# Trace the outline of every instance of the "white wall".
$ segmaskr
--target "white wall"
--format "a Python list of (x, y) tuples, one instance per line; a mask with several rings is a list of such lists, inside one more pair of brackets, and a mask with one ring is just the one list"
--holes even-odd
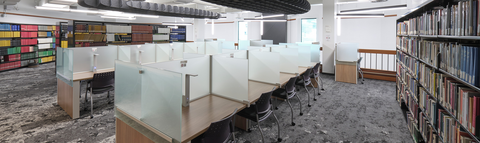
[(233, 41), (237, 42), (238, 40), (238, 31), (237, 29), (238, 25), (236, 21), (232, 23), (228, 23), (214, 24), (214, 32), (212, 35), (212, 24), (206, 24), (204, 29), (205, 34), (205, 38), (213, 38), (224, 39), (227, 41)]
[(249, 22), (248, 25), (248, 39), (251, 40), (261, 40), (260, 25), (261, 25), (260, 22)]
[(323, 26), (323, 5), (314, 5), (316, 6), (312, 6), (310, 11), (304, 14), (294, 15), (288, 17), (288, 19), (297, 19), (292, 21), (288, 21), (287, 26), (287, 31), (288, 35), (287, 38), (287, 42), (290, 43), (301, 42), (301, 19), (304, 18), (316, 18), (317, 20), (317, 41), (321, 42), (323, 33), (322, 30)]

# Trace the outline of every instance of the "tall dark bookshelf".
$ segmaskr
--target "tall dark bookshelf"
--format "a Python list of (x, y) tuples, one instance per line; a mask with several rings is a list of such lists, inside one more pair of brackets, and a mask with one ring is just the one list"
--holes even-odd
[[(430, 0), (416, 7), (414, 11), (409, 12), (397, 20), (397, 58), (396, 62), (397, 68), (397, 87), (396, 99), (399, 103), (404, 114), (411, 134), (414, 142), (432, 142), (427, 135), (437, 135), (435, 142), (448, 143), (449, 141), (440, 135), (445, 131), (440, 128), (439, 122), (443, 119), (439, 117), (440, 109), (444, 115), (451, 119), (463, 136), (469, 136), (473, 142), (480, 143), (479, 132), (475, 134), (466, 127), (460, 123), (460, 118), (450, 109), (444, 105), (444, 102), (439, 96), (444, 90), (438, 86), (448, 83), (443, 79), (448, 79), (448, 81), (453, 81), (461, 87), (480, 93), (480, 87), (455, 74), (440, 67), (448, 58), (445, 58), (447, 52), (444, 50), (431, 50), (429, 60), (423, 59), (425, 55), (420, 52), (429, 46), (422, 45), (422, 42), (436, 42), (451, 43), (469, 45), (477, 45), (472, 47), (480, 50), (480, 35), (476, 34), (465, 36), (458, 36), (453, 35), (449, 32), (443, 33), (446, 31), (442, 27), (447, 22), (446, 27), (451, 28), (449, 22), (444, 19), (439, 15), (439, 19), (431, 21), (432, 30), (437, 31), (427, 34), (416, 31), (415, 33), (409, 32), (414, 25), (405, 24), (404, 22), (408, 21), (426, 14), (436, 15), (439, 9), (443, 10), (457, 4), (469, 0)], [(424, 85), (431, 84), (432, 79), (427, 83), (423, 82), (427, 77), (433, 75), (427, 73), (434, 73), (433, 85)], [(470, 10), (478, 14), (472, 15), (472, 19), (480, 17), (479, 13), (480, 7)], [(480, 124), (480, 116), (473, 117), (473, 121), (477, 120), (476, 125)], [(416, 107), (411, 104), (418, 105), (424, 104), (427, 99), (427, 104), (432, 102), (431, 106), (425, 105)], [(475, 78), (479, 78), (480, 72), (477, 71), (472, 73)], [(405, 40), (412, 45), (404, 45)], [(471, 65), (480, 66), (480, 62)], [(480, 22), (480, 21), (468, 21), (472, 23)], [(402, 30), (407, 29), (406, 33), (398, 30)], [(448, 140), (454, 137), (447, 136)], [(460, 100), (458, 96), (454, 101)], [(437, 114), (431, 115), (432, 111)], [(456, 92), (458, 87), (454, 86)], [(420, 100), (425, 101), (420, 104)], [(409, 127), (414, 125), (414, 129)], [(427, 130), (424, 129), (420, 127), (426, 127)], [(427, 106), (431, 109), (426, 110)], [(408, 120), (414, 120), (413, 123)], [(476, 6), (480, 5), (476, 2)], [(424, 69), (423, 73), (420, 69)], [(415, 26), (420, 26), (416, 23)], [(407, 28), (403, 26), (408, 25)], [(440, 49), (443, 47), (436, 47)], [(427, 76), (420, 76), (429, 74)], [(416, 117), (412, 119), (411, 116)]]

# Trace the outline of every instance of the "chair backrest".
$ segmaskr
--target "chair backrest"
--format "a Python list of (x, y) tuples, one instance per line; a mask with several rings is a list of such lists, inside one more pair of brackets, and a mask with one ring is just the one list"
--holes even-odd
[(203, 142), (206, 143), (223, 143), (228, 140), (233, 132), (233, 128), (234, 130), (232, 119), (235, 114), (236, 114), (237, 110), (236, 108), (233, 113), (227, 117), (219, 121), (214, 122), (210, 124), (210, 126), (206, 132), (204, 134)]
[(357, 64), (361, 64), (360, 63), (363, 58), (364, 57), (360, 57), (357, 62)]
[(312, 69), (313, 68), (308, 68), (302, 76), (303, 76), (303, 79), (305, 82), (310, 81), (310, 74), (306, 74), (309, 73), (310, 73)]
[(262, 93), (261, 97), (255, 102), (255, 106), (257, 110), (258, 114), (260, 114), (268, 112), (270, 110), (271, 106), (270, 102), (271, 96), (273, 92), (273, 89), (272, 91), (264, 93)]
[(286, 90), (288, 94), (293, 93), (295, 90), (295, 83), (297, 79), (297, 76), (290, 78), (286, 85), (285, 86), (285, 90)]
[(313, 67), (312, 72), (314, 74), (319, 73), (319, 69), (320, 63), (318, 63)]
[(115, 73), (113, 71), (111, 72), (99, 73), (95, 73), (92, 80), (91, 85), (92, 88), (94, 89), (98, 88), (102, 88), (115, 85), (114, 84), (114, 77)]

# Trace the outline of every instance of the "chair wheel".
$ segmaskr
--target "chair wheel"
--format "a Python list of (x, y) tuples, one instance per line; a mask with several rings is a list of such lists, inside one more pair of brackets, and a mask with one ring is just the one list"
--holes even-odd
[(297, 125), (293, 122), (290, 124), (293, 126)]
[(251, 129), (247, 129), (248, 134), (249, 133), (253, 131)]
[(308, 105), (308, 107), (311, 107), (311, 105)]
[(364, 79), (361, 81), (366, 81)]
[(91, 115), (90, 118), (91, 119), (94, 117)]
[(321, 90), (324, 91), (323, 87)]
[(321, 95), (319, 92), (318, 95)]
[(363, 81), (362, 84), (364, 84)]
[(278, 142), (281, 142), (283, 140), (280, 138), (278, 138)]
[(304, 113), (300, 113), (300, 116), (304, 115), (302, 114)]
[(278, 107), (275, 107), (275, 110), (278, 110)]
[(295, 89), (298, 91), (299, 91), (299, 89)]
[(314, 99), (314, 101), (317, 101), (317, 99)]

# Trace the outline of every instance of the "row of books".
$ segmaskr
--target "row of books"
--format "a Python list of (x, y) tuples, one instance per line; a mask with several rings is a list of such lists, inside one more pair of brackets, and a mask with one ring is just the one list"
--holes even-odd
[(36, 32), (21, 32), (21, 36), (22, 38), (26, 38), (37, 37), (38, 33)]
[(434, 128), (436, 128), (430, 125), (432, 125), (427, 119), (426, 121), (426, 117), (421, 113), (419, 113), (423, 115), (418, 116), (420, 117), (419, 122), (419, 129), (421, 134), (423, 134), (424, 139), (425, 143), (437, 143), (442, 142), (439, 139), (438, 133), (437, 133)]
[(171, 29), (169, 28), (157, 28), (157, 33), (170, 33)]
[(416, 57), (412, 57), (402, 52), (397, 52), (397, 58), (402, 64), (406, 66), (407, 70), (415, 77), (417, 76), (419, 61), (414, 58)]
[(0, 24), (0, 31), (20, 31), (20, 25), (3, 24)]
[(132, 34), (132, 41), (136, 41), (147, 42), (151, 42), (153, 39), (152, 34)]
[(106, 35), (104, 34), (75, 34), (75, 42), (104, 42), (106, 39)]
[(106, 25), (106, 29), (107, 33), (132, 33), (132, 28), (131, 26), (127, 26), (113, 25)]
[(420, 139), (421, 137), (417, 134), (417, 130), (416, 123), (413, 118), (411, 114), (409, 113), (407, 113), (407, 121), (408, 129), (409, 129), (414, 141), (414, 142), (418, 142), (422, 140)]
[(43, 63), (50, 62), (55, 60), (55, 56), (50, 56), (48, 57), (38, 58), (38, 63)]
[[(39, 47), (33, 46), (24, 46), (20, 47), (20, 49), (21, 53), (32, 52), (36, 51), (38, 48)], [(15, 54), (13, 52), (10, 54)], [(15, 47), (13, 48), (17, 48), (19, 47)]]
[(53, 36), (52, 32), (38, 32), (38, 37), (52, 37)]
[(169, 40), (169, 35), (153, 35), (153, 41), (160, 41)]
[(448, 114), (449, 113), (442, 109), (438, 109), (438, 130), (439, 134), (443, 139), (444, 142), (449, 142), (454, 143), (452, 142), (461, 143), (469, 143), (474, 142), (473, 138), (466, 132), (462, 131), (460, 128), (460, 126), (453, 117)]
[(19, 61), (15, 62), (3, 63), (0, 63), (0, 71), (11, 69), (21, 67), (21, 62)]
[(31, 59), (36, 57), (36, 53), (24, 53), (26, 54), (21, 54), (20, 57), (21, 60)]
[(466, 0), (457, 2), (452, 5), (448, 5), (445, 7), (426, 12), (421, 16), (409, 19), (408, 21), (400, 22), (397, 25), (397, 34), (406, 35), (441, 35), (464, 36), (480, 36), (480, 2), (477, 0)]
[(427, 119), (431, 121), (432, 121), (431, 125), (436, 125), (436, 118), (437, 100), (431, 97), (428, 93), (424, 88), (419, 88), (419, 107), (425, 111), (423, 114), (425, 114), (426, 118)]
[[(84, 42), (76, 42), (75, 47), (83, 47), (98, 46), (105, 46), (108, 44), (101, 42), (94, 43)], [(66, 43), (61, 43), (63, 44), (67, 44), (67, 42), (65, 41), (61, 41)], [(67, 46), (69, 45), (65, 45), (63, 46)]]
[(38, 43), (51, 43), (55, 42), (56, 38), (39, 38), (37, 39)]
[(20, 37), (20, 32), (18, 31), (0, 31), (0, 38), (13, 38)]
[(185, 40), (186, 39), (185, 35), (172, 35), (174, 34), (170, 35), (170, 39), (173, 40)]
[(80, 24), (76, 24), (75, 27), (75, 32), (92, 32), (105, 33), (107, 28), (105, 27), (107, 26), (101, 25), (90, 25)]
[(186, 28), (172, 28), (170, 33), (186, 33)]
[(54, 51), (50, 50), (48, 51), (42, 51), (38, 52), (38, 57), (41, 57), (50, 56), (54, 55)]
[(438, 48), (440, 48), (439, 52), (441, 53), (440, 69), (444, 70), (473, 85), (478, 86), (480, 83), (478, 77), (479, 71), (478, 67), (480, 58), (480, 51), (478, 46), (474, 45), (463, 44), (455, 43), (444, 43)]
[(21, 25), (21, 31), (38, 31), (38, 25)]
[(55, 48), (55, 43), (51, 43), (47, 44), (40, 44), (36, 45), (38, 46), (38, 49), (46, 49)]
[(132, 29), (132, 33), (151, 33), (153, 32), (153, 28), (152, 26), (138, 25), (131, 25)]
[(438, 64), (438, 58), (439, 48), (445, 45), (443, 42), (441, 42), (427, 41), (423, 40), (418, 42), (419, 46), (418, 58), (429, 64), (435, 66), (433, 67), (438, 67), (437, 62)]
[[(20, 39), (21, 41), (21, 45), (36, 45), (38, 43), (37, 40), (38, 39)], [(13, 39), (12, 41), (14, 41)]]
[(39, 31), (52, 31), (56, 30), (56, 26), (45, 26), (39, 25), (38, 28)]
[(14, 54), (10, 55), (4, 55), (3, 58), (3, 62), (6, 62), (17, 61), (21, 60), (21, 54)]
[(436, 90), (436, 86), (435, 84), (436, 80), (435, 76), (436, 76), (435, 70), (423, 63), (420, 63), (419, 65), (419, 69), (418, 80), (421, 85), (429, 92), (434, 95), (431, 96), (437, 97), (435, 96)]
[(397, 37), (397, 42), (396, 42), (398, 47), (403, 51), (411, 55), (416, 56), (417, 56), (418, 46), (419, 39), (418, 39), (415, 37)]

